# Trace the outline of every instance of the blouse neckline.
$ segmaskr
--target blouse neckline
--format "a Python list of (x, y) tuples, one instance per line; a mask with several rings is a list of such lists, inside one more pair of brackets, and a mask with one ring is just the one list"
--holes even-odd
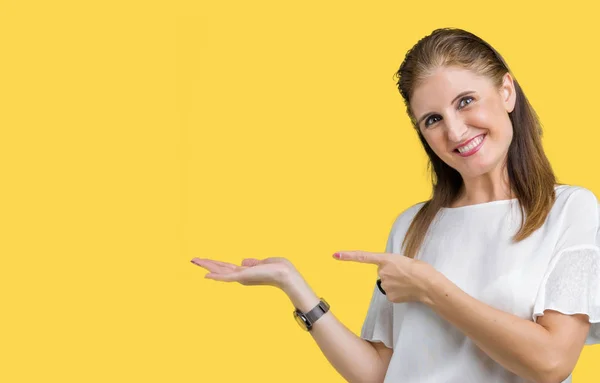
[[(509, 203), (517, 201), (518, 203), (518, 198), (513, 198), (511, 199), (497, 200), (468, 205), (461, 206), (457, 207), (441, 207), (440, 210), (452, 211), (468, 209), (480, 208), (489, 206), (510, 204)], [(554, 186), (555, 191), (561, 186), (561, 183)]]

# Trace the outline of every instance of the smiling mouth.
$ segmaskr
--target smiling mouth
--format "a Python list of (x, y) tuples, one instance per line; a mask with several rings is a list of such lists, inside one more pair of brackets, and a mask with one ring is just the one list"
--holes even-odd
[(478, 151), (478, 150), (481, 146), (487, 134), (483, 134), (483, 135), (478, 136), (471, 140), (467, 145), (463, 146), (458, 149), (455, 149), (452, 151), (462, 156), (468, 156)]

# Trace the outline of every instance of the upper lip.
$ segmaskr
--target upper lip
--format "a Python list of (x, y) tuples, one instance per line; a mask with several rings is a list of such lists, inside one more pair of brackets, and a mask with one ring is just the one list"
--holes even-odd
[(475, 136), (470, 139), (467, 140), (455, 147), (455, 150), (457, 150), (462, 147), (467, 145), (473, 140), (478, 137), (482, 136), (485, 134), (481, 134), (476, 136)]

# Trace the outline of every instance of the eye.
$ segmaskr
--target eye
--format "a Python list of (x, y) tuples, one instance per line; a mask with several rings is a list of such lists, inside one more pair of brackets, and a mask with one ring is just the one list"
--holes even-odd
[[(459, 103), (459, 108), (461, 108), (470, 104), (475, 99), (472, 97), (469, 96), (462, 98)], [(466, 103), (462, 103), (467, 101), (466, 100), (468, 100), (470, 101)]]
[(432, 120), (435, 119), (441, 119), (441, 116), (437, 115), (433, 115), (429, 117), (425, 120), (425, 127), (427, 127), (440, 120)]
[[(475, 97), (467, 96), (461, 99), (459, 103), (459, 109), (461, 109), (467, 106), (473, 102)], [(436, 115), (432, 115), (426, 119), (424, 124), (427, 128), (441, 119), (440, 115), (434, 114)]]

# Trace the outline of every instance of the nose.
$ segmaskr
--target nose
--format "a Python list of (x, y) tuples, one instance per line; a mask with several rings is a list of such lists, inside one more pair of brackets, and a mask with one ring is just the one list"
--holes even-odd
[(457, 144), (464, 140), (466, 137), (468, 129), (466, 125), (462, 119), (453, 116), (446, 118), (446, 128), (448, 140), (453, 143)]

